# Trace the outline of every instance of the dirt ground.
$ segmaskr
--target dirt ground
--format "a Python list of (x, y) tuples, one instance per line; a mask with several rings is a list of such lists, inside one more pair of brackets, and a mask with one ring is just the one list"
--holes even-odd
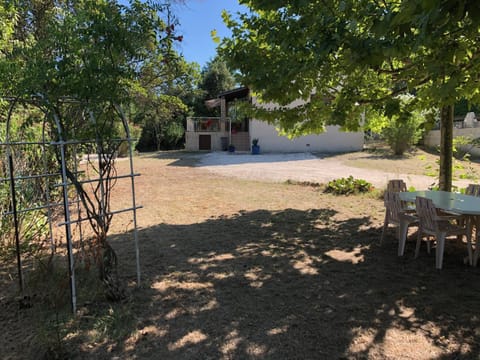
[[(318, 187), (256, 180), (220, 175), (205, 168), (194, 155), (176, 152), (143, 155), (135, 160), (135, 170), (142, 174), (136, 181), (138, 203), (142, 205), (138, 218), (142, 276), (142, 286), (135, 288), (135, 260), (130, 218), (124, 214), (116, 217), (111, 242), (118, 253), (122, 278), (129, 284), (129, 298), (122, 304), (80, 303), (81, 311), (76, 320), (84, 325), (62, 334), (62, 343), (70, 359), (480, 359), (480, 318), (478, 314), (480, 271), (463, 264), (466, 247), (454, 241), (447, 244), (443, 271), (434, 270), (434, 253), (428, 254), (424, 244), (418, 260), (413, 258), (415, 232), (411, 232), (404, 258), (397, 257), (394, 230), (390, 231), (384, 243), (379, 242), (384, 213), (382, 200), (371, 196), (337, 197), (322, 193)], [(2, 293), (0, 300), (0, 322), (5, 326), (0, 345), (3, 359), (40, 359), (43, 351), (33, 340), (38, 331), (31, 319), (40, 306), (20, 310), (10, 294)], [(115, 192), (114, 205), (119, 207), (129, 205), (128, 182), (120, 182)], [(3, 289), (14, 286), (14, 270), (3, 265), (1, 275)], [(110, 323), (97, 325), (97, 309), (108, 308)], [(98, 336), (102, 326), (110, 329), (107, 336)], [(128, 162), (119, 162), (119, 168), (125, 170)], [(115, 334), (116, 325), (123, 330), (121, 334)]]

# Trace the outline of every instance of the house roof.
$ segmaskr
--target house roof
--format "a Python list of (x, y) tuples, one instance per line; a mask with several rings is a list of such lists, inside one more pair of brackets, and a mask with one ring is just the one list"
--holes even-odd
[(217, 98), (213, 99), (210, 99), (205, 101), (205, 105), (209, 108), (219, 107), (220, 105), (221, 100), (219, 100), (223, 98), (228, 102), (229, 102), (236, 99), (243, 98), (247, 97), (249, 93), (249, 88), (247, 87), (243, 87), (235, 89), (226, 91), (225, 91), (218, 94)]
[(212, 108), (219, 107), (221, 102), (221, 99), (217, 98), (215, 99), (210, 99), (205, 101), (205, 103), (206, 107), (211, 109)]
[(224, 98), (228, 102), (235, 99), (247, 97), (249, 93), (249, 88), (247, 87), (242, 87), (235, 89), (226, 91), (218, 94), (218, 98)]

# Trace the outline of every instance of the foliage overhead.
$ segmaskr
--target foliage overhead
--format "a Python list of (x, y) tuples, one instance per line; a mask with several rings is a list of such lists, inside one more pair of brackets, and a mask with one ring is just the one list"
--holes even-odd
[[(115, 103), (122, 104), (133, 118), (146, 118), (146, 114), (152, 114), (162, 95), (169, 95), (174, 108), (183, 100), (191, 102), (200, 76), (195, 64), (189, 64), (175, 52), (173, 44), (177, 41), (182, 41), (183, 37), (176, 34), (176, 20), (170, 10), (169, 1), (145, 1), (131, 0), (127, 3), (114, 0), (80, 0), (76, 1), (58, 0), (23, 0), (16, 2), (5, 2), (0, 7), (0, 31), (0, 96), (27, 98), (34, 95), (46, 100), (42, 104), (59, 115), (61, 109), (57, 101), (64, 98), (77, 100), (90, 109), (101, 113), (103, 104), (96, 110), (96, 104)], [(59, 116), (64, 129), (72, 126), (73, 120), (63, 121), (66, 116)], [(180, 118), (178, 128), (184, 126)], [(111, 133), (114, 138), (119, 132)], [(162, 112), (163, 118), (169, 115)], [(173, 113), (172, 118), (179, 117)]]
[[(173, 88), (176, 82), (174, 68), (182, 63), (172, 49), (173, 42), (182, 40), (181, 36), (175, 36), (175, 24), (168, 2), (129, 0), (128, 4), (113, 0), (20, 0), (2, 2), (0, 10), (0, 96), (27, 99), (33, 96), (37, 101), (31, 103), (50, 121), (59, 119), (59, 128), (56, 133), (64, 139), (96, 139), (95, 143), (88, 141), (77, 147), (84, 151), (101, 153), (98, 162), (89, 161), (85, 173), (99, 176), (94, 181), (82, 181), (76, 168), (75, 153), (76, 146), (51, 147), (57, 163), (67, 164), (62, 169), (75, 189), (83, 211), (92, 231), (87, 247), (81, 247), (86, 259), (92, 257), (98, 267), (100, 278), (106, 286), (106, 294), (108, 298), (117, 300), (125, 296), (116, 272), (117, 258), (107, 238), (112, 218), (110, 196), (116, 181), (114, 159), (122, 144), (117, 140), (120, 131), (124, 134), (124, 128), (119, 128), (120, 105), (130, 104), (132, 100), (142, 97), (154, 101), (166, 88)], [(24, 123), (34, 126), (29, 117)], [(48, 131), (54, 132), (52, 127), (46, 127)], [(174, 106), (181, 101), (175, 98)], [(31, 156), (26, 150), (24, 157)]]
[[(15, 30), (7, 31), (0, 41), (1, 48), (0, 67), (0, 89), (2, 95), (24, 97), (34, 95), (40, 95), (52, 102), (65, 97), (69, 97), (84, 101), (112, 101), (121, 102), (127, 100), (131, 91), (138, 89), (141, 70), (153, 59), (157, 61), (168, 61), (172, 42), (181, 38), (174, 35), (174, 25), (163, 20), (161, 15), (168, 12), (168, 7), (151, 1), (145, 2), (133, 0), (127, 5), (122, 5), (113, 0), (82, 0), (74, 1), (58, 0), (52, 1), (24, 0), (0, 9), (0, 13), (7, 11), (12, 14), (11, 18), (12, 24), (2, 21), (0, 26)], [(5, 46), (3, 39), (10, 36), (9, 46)]]
[[(360, 114), (373, 110), (380, 111), (389, 116), (399, 110), (399, 104), (396, 95), (404, 93), (416, 94), (416, 106), (423, 108), (439, 107), (453, 104), (462, 97), (474, 104), (480, 103), (480, 90), (477, 83), (480, 73), (480, 49), (478, 41), (480, 25), (480, 2), (473, 0), (456, 1), (452, 0), (419, 1), (415, 0), (321, 0), (309, 1), (287, 0), (244, 0), (239, 2), (251, 8), (249, 13), (241, 14), (237, 21), (227, 13), (223, 13), (224, 21), (232, 31), (231, 37), (222, 39), (219, 51), (231, 67), (239, 70), (243, 77), (243, 83), (253, 89), (263, 101), (279, 103), (277, 111), (261, 113), (267, 120), (276, 121), (293, 135), (323, 131), (325, 124), (337, 124), (352, 130), (360, 128)], [(295, 107), (287, 106), (298, 98), (306, 101)]]

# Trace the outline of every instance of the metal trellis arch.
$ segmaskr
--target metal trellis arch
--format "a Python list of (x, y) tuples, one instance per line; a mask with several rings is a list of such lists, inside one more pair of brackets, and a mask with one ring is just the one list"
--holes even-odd
[[(46, 240), (49, 241), (52, 253), (56, 252), (56, 240), (54, 234), (62, 229), (66, 242), (72, 311), (76, 313), (77, 299), (76, 292), (74, 243), (82, 243), (85, 232), (81, 224), (92, 220), (91, 215), (82, 202), (77, 186), (85, 184), (93, 184), (100, 190), (98, 199), (100, 206), (97, 222), (103, 223), (114, 215), (127, 212), (131, 214), (132, 229), (135, 251), (137, 285), (140, 285), (140, 259), (137, 223), (137, 210), (142, 207), (137, 205), (135, 193), (135, 178), (140, 174), (134, 173), (132, 140), (127, 118), (118, 104), (108, 104), (104, 107), (95, 107), (102, 110), (97, 118), (91, 107), (71, 99), (63, 99), (54, 105), (50, 104), (41, 96), (28, 99), (16, 98), (1, 98), (0, 102), (7, 104), (6, 116), (3, 120), (5, 130), (0, 132), (0, 153), (4, 158), (1, 170), (0, 184), (10, 195), (8, 206), (2, 206), (2, 227), (5, 221), (13, 230), (17, 263), (19, 286), (23, 294), (25, 287), (22, 260), (22, 229), (22, 216), (42, 213), (46, 220)], [(127, 144), (128, 170), (127, 174), (108, 173), (108, 180), (100, 170), (92, 175), (82, 173), (78, 149), (95, 149), (96, 168), (101, 170), (105, 156), (105, 141), (117, 144), (114, 148), (118, 149), (121, 143)], [(106, 181), (120, 181), (124, 179), (130, 182), (131, 205), (112, 210), (108, 204)], [(59, 110), (63, 106), (76, 111), (78, 124), (89, 130), (82, 133), (95, 133), (95, 138), (69, 138), (74, 132), (65, 130)], [(98, 118), (114, 118), (120, 119), (123, 136), (104, 139), (105, 122), (97, 121)], [(30, 119), (35, 112), (42, 114), (41, 133), (37, 138), (22, 138)], [(21, 132), (17, 129), (13, 135), (13, 117), (23, 118)], [(29, 155), (28, 150), (37, 157), (29, 160), (36, 165), (28, 167), (28, 161), (20, 162)], [(51, 159), (53, 153), (56, 159), (59, 171), (51, 171)], [(72, 183), (71, 174), (78, 176), (82, 175), (82, 179)], [(58, 218), (62, 211), (64, 220), (58, 223)], [(25, 111), (19, 115), (15, 115), (20, 108)], [(72, 226), (76, 227), (79, 231), (72, 232)], [(29, 193), (31, 188), (35, 188), (36, 192)], [(88, 216), (81, 216), (85, 211)], [(110, 117), (104, 116), (107, 111)]]

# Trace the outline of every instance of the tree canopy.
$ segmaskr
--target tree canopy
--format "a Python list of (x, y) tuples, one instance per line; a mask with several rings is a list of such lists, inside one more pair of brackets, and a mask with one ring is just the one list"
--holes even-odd
[(199, 86), (205, 93), (206, 98), (210, 99), (215, 97), (221, 92), (233, 89), (235, 85), (235, 79), (232, 73), (228, 67), (224, 60), (217, 56), (206, 64), (201, 73), (202, 79)]
[[(174, 27), (162, 18), (162, 14), (167, 11), (166, 7), (150, 2), (143, 3), (139, 1), (133, 0), (127, 5), (120, 5), (117, 1), (109, 0), (48, 1), (36, 0), (23, 0), (0, 10), (11, 12), (13, 33), (7, 32), (11, 46), (2, 46), (2, 55), (0, 65), (3, 70), (0, 75), (0, 88), (3, 96), (28, 96), (39, 94), (53, 101), (61, 97), (71, 97), (83, 101), (94, 100), (98, 101), (113, 100), (120, 102), (129, 98), (130, 92), (138, 87), (140, 70), (153, 59), (165, 60), (168, 56), (172, 41), (179, 38), (174, 36)], [(2, 26), (9, 26), (2, 22)]]
[[(46, 159), (52, 160), (51, 168), (61, 167), (61, 174), (34, 174), (36, 190), (44, 196), (43, 188), (56, 185), (42, 182), (44, 177), (54, 175), (62, 181), (65, 218), (69, 212), (69, 195), (79, 200), (78, 217), (88, 221), (90, 228), (87, 248), (81, 245), (80, 256), (88, 270), (91, 259), (97, 265), (107, 298), (117, 300), (125, 297), (116, 272), (117, 258), (107, 236), (114, 213), (111, 209), (110, 195), (117, 180), (115, 158), (125, 146), (130, 151), (130, 141), (121, 141), (127, 128), (123, 114), (116, 105), (129, 105), (135, 101), (140, 105), (146, 105), (142, 110), (146, 114), (157, 106), (163, 118), (186, 108), (178, 97), (163, 94), (169, 89), (181, 89), (181, 81), (177, 81), (178, 70), (187, 68), (172, 46), (174, 41), (181, 41), (183, 37), (175, 35), (175, 25), (168, 2), (131, 0), (127, 3), (114, 0), (21, 0), (1, 2), (0, 7), (0, 98), (12, 97), (30, 106), (20, 109), (18, 117), (8, 117), (13, 123), (8, 129), (20, 126), (37, 130), (43, 135), (49, 131), (54, 140), (79, 140), (72, 142), (52, 142), (52, 146), (42, 150), (46, 153), (42, 166), (47, 170)], [(17, 151), (11, 160), (27, 159), (25, 169), (38, 168), (37, 150), (30, 147)], [(75, 312), (73, 255), (71, 244), (70, 220), (67, 219), (65, 237), (68, 244), (70, 280), (72, 296), (72, 307)], [(77, 171), (77, 155), (81, 152), (97, 152), (97, 161), (87, 161), (82, 172)], [(34, 126), (46, 119), (54, 126)], [(0, 123), (6, 118), (4, 111), (0, 116)], [(35, 197), (29, 196), (30, 201), (37, 201)], [(74, 187), (67, 189), (67, 181)]]
[(23, 0), (16, 2), (3, 2), (0, 6), (0, 95), (23, 98), (34, 96), (44, 99), (42, 106), (55, 107), (59, 99), (73, 99), (92, 109), (95, 105), (107, 102), (123, 104), (131, 116), (142, 126), (154, 125), (159, 130), (163, 123), (175, 122), (175, 142), (182, 138), (183, 118), (177, 115), (181, 111), (185, 117), (188, 110), (182, 101), (191, 102), (200, 77), (198, 68), (193, 64), (188, 64), (175, 50), (174, 43), (182, 40), (183, 36), (175, 34), (177, 22), (168, 1), (144, 1), (133, 0), (121, 3), (116, 0)]
[[(357, 130), (361, 126), (360, 114), (378, 110), (387, 115), (399, 112), (398, 94), (408, 93), (416, 95), (412, 106), (424, 108), (444, 108), (442, 120), (446, 120), (450, 113), (449, 109), (457, 100), (464, 98), (475, 104), (480, 102), (480, 91), (477, 84), (480, 74), (480, 47), (478, 41), (480, 26), (480, 2), (473, 0), (458, 1), (448, 0), (417, 1), (413, 0), (322, 0), (310, 1), (288, 0), (267, 1), (261, 0), (245, 0), (240, 2), (249, 7), (250, 13), (242, 14), (237, 21), (224, 12), (224, 21), (232, 31), (232, 36), (221, 41), (220, 52), (232, 67), (240, 70), (244, 82), (260, 95), (261, 99), (279, 104), (278, 111), (263, 116), (272, 121), (276, 119), (282, 127), (294, 135), (310, 132), (321, 132), (326, 124), (337, 124), (346, 129)], [(295, 99), (309, 100), (296, 107), (286, 107)]]
[(221, 92), (233, 89), (236, 85), (236, 81), (233, 73), (222, 58), (218, 56), (216, 56), (203, 67), (200, 76), (200, 80), (198, 84), (198, 93), (193, 105), (193, 109), (196, 116), (219, 116), (219, 108), (210, 109), (205, 106), (205, 100), (216, 98)]

